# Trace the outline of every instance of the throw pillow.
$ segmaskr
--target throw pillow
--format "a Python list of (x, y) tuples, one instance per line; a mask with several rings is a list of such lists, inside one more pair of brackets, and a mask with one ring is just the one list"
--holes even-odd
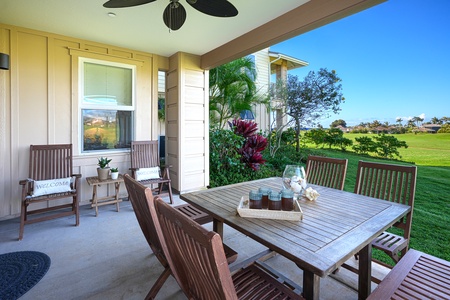
[(150, 168), (139, 168), (136, 172), (136, 180), (139, 181), (145, 180), (152, 179), (160, 178), (159, 171), (159, 167), (154, 167)]

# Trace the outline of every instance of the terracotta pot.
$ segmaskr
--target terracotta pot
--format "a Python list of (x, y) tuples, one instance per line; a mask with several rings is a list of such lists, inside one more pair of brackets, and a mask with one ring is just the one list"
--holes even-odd
[(106, 168), (97, 168), (98, 176), (100, 180), (104, 180), (108, 179), (109, 171), (110, 173), (110, 168), (108, 167)]

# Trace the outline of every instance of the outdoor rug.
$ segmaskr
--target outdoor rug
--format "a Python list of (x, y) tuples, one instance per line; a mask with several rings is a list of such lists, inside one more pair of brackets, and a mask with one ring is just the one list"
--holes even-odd
[(13, 252), (0, 255), (0, 300), (6, 300), (17, 299), (28, 291), (41, 280), (50, 267), (51, 260), (46, 254), (34, 251), (22, 251), (18, 252)]

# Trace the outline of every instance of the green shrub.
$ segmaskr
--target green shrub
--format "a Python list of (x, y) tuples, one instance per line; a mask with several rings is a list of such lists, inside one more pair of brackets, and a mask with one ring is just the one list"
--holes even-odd
[(312, 129), (305, 132), (304, 138), (306, 141), (307, 142), (313, 143), (316, 147), (316, 148), (320, 146), (321, 145), (323, 145), (327, 134), (325, 130), (321, 128), (317, 129)]
[(355, 152), (359, 154), (366, 154), (377, 151), (376, 150), (376, 144), (372, 139), (372, 138), (367, 136), (364, 136), (360, 137), (356, 137), (355, 140), (358, 143), (352, 147)]
[(238, 152), (236, 145), (242, 145), (246, 139), (244, 137), (234, 134), (231, 130), (218, 129), (210, 131), (210, 186), (212, 187), (230, 184), (230, 183), (239, 182), (244, 180), (243, 173), (245, 169), (245, 165), (241, 161), (241, 156)]
[(353, 141), (344, 137), (344, 135), (343, 131), (337, 128), (332, 128), (328, 130), (327, 129), (326, 134), (324, 139), (324, 143), (328, 145), (330, 149), (332, 146), (339, 147), (342, 151), (346, 151), (346, 147), (353, 145)]
[(388, 135), (383, 134), (379, 134), (379, 135), (374, 137), (374, 138), (376, 142), (377, 149), (377, 153), (380, 157), (387, 158), (393, 158), (397, 156), (401, 158), (401, 156), (399, 153), (398, 148), (402, 147), (404, 148), (408, 148), (408, 146), (405, 141), (399, 141), (396, 137)]
[(438, 133), (450, 133), (450, 124), (443, 124), (441, 128), (436, 132)]

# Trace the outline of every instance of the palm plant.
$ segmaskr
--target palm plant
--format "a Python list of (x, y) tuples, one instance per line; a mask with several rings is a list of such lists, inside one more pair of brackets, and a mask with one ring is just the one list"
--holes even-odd
[(253, 60), (248, 57), (244, 57), (212, 69), (209, 74), (210, 92), (210, 117), (211, 125), (222, 129), (226, 125), (228, 120), (239, 115), (242, 110), (251, 110), (251, 104), (258, 102), (256, 95), (256, 86), (254, 81), (256, 80), (256, 70)]

